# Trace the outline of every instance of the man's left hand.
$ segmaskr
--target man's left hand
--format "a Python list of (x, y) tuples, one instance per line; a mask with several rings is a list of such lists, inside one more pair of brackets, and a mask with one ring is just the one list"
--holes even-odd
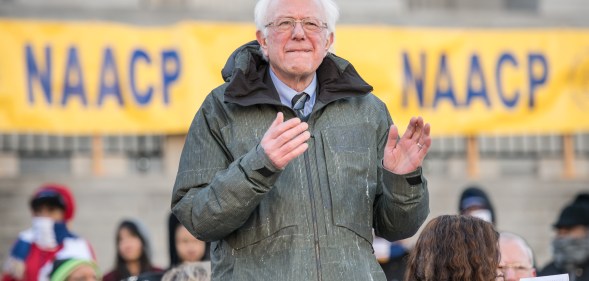
[(399, 140), (398, 128), (394, 125), (391, 126), (384, 152), (383, 167), (393, 173), (400, 175), (410, 173), (420, 167), (431, 145), (430, 129), (430, 125), (424, 122), (422, 117), (412, 117), (406, 131)]

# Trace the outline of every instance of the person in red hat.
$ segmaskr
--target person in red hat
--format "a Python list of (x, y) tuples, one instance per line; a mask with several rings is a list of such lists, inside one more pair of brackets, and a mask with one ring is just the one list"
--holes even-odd
[(30, 205), (32, 213), (32, 227), (20, 233), (11, 250), (10, 255), (4, 266), (2, 281), (21, 281), (48, 280), (55, 260), (73, 258), (89, 260), (95, 260), (95, 256), (91, 246), (86, 240), (69, 231), (67, 224), (73, 217), (75, 213), (75, 203), (73, 195), (67, 187), (53, 184), (41, 186), (34, 194), (30, 201)]

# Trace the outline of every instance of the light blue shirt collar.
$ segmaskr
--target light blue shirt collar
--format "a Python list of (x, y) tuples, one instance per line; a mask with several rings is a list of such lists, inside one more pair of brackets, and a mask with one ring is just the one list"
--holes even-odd
[[(282, 104), (290, 108), (292, 107), (291, 101), (294, 96), (299, 93), (282, 82), (275, 74), (270, 67), (270, 76), (275, 87), (279, 95)], [(310, 96), (305, 104), (304, 113), (305, 115), (309, 115), (311, 112), (315, 103), (316, 97), (317, 81), (317, 77), (316, 73), (315, 73), (311, 82), (308, 87), (302, 91), (306, 93)]]

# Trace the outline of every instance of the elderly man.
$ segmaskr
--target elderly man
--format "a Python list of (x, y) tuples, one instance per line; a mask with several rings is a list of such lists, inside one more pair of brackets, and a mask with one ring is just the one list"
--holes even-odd
[(570, 281), (589, 281), (589, 193), (579, 193), (571, 204), (567, 205), (561, 212), (557, 221), (554, 225), (556, 232), (556, 237), (552, 240), (553, 260), (539, 272), (540, 276), (552, 275), (568, 273)]
[(182, 154), (172, 197), (172, 210), (179, 220), (200, 240), (211, 241), (212, 280), (386, 280), (372, 252), (372, 227), (378, 236), (391, 240), (398, 240), (414, 235), (429, 213), (429, 203), (426, 181), (422, 175), (421, 164), (431, 144), (430, 127), (420, 118), (412, 118), (404, 134), (400, 137), (385, 105), (371, 93), (372, 89), (358, 74), (349, 62), (330, 53), (338, 11), (333, 0), (261, 0), (256, 4), (255, 15), (257, 41), (244, 45), (233, 53), (222, 72), (226, 82), (208, 95), (192, 122)]
[(501, 256), (499, 267), (499, 269), (503, 274), (505, 281), (517, 281), (523, 278), (536, 277), (536, 271), (534, 267), (534, 258), (532, 250), (523, 238), (515, 234), (507, 232), (501, 232), (500, 235), (499, 241)]

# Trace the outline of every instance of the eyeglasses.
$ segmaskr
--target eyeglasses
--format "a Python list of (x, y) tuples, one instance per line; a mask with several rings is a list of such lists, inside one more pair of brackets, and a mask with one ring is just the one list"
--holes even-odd
[(499, 265), (498, 270), (504, 274), (502, 275), (506, 275), (508, 270), (511, 269), (517, 274), (524, 274), (531, 270), (532, 269), (531, 267), (527, 267), (522, 265), (516, 265)]
[(301, 25), (305, 31), (313, 32), (317, 32), (325, 28), (327, 28), (327, 24), (317, 19), (313, 18), (296, 19), (292, 18), (279, 18), (265, 25), (265, 27), (273, 27), (277, 30), (281, 32), (292, 31), (296, 25), (296, 23), (301, 23)]

